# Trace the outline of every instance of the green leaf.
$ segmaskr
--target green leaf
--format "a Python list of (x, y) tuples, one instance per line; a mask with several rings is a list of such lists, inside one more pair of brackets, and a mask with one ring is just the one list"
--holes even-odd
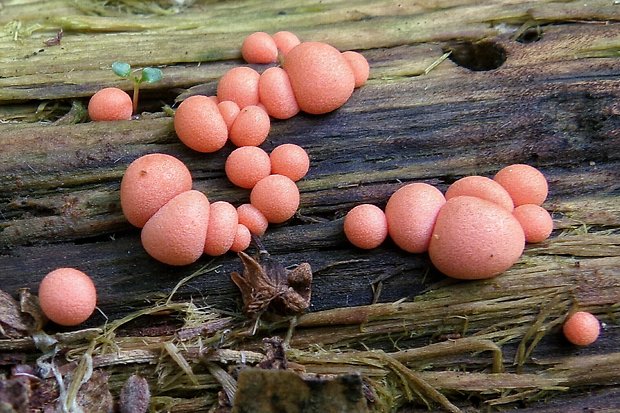
[(130, 76), (131, 72), (131, 67), (128, 63), (122, 62), (114, 62), (112, 65), (112, 69), (114, 73), (120, 77), (124, 78), (128, 78)]
[(149, 67), (145, 67), (147, 68), (142, 69), (142, 72), (140, 81), (144, 81), (148, 83), (154, 83), (159, 81), (162, 79), (163, 75), (162, 71), (160, 69)]

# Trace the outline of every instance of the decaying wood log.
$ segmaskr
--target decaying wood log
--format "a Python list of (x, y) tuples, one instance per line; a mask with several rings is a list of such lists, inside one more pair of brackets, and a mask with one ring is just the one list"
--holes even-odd
[[(228, 276), (242, 266), (233, 254), (179, 268), (156, 263), (141, 248), (139, 232), (125, 221), (119, 205), (119, 182), (128, 163), (146, 153), (163, 152), (183, 159), (192, 173), (195, 188), (205, 192), (211, 201), (247, 202), (249, 193), (228, 183), (222, 168), (232, 145), (215, 154), (196, 154), (177, 141), (170, 116), (160, 109), (192, 94), (214, 94), (218, 79), (227, 69), (241, 64), (239, 49), (244, 36), (253, 31), (291, 30), (305, 40), (326, 41), (341, 49), (359, 49), (371, 63), (371, 78), (341, 109), (323, 116), (299, 115), (287, 121), (273, 121), (265, 151), (283, 143), (297, 143), (312, 157), (309, 175), (300, 182), (301, 207), (291, 222), (271, 227), (262, 242), (285, 265), (309, 262), (314, 272), (311, 312), (298, 318), (290, 340), (290, 359), (312, 373), (335, 374), (359, 371), (381, 391), (374, 409), (402, 406), (408, 401), (448, 406), (422, 390), (426, 384), (460, 408), (506, 406), (557, 411), (571, 405), (613, 407), (618, 403), (619, 372), (607, 368), (618, 361), (620, 279), (620, 6), (608, 0), (578, 1), (425, 1), (421, 2), (343, 1), (320, 3), (289, 1), (189, 2), (185, 5), (127, 0), (113, 2), (49, 0), (43, 20), (40, 5), (23, 0), (6, 3), (0, 13), (0, 170), (0, 289), (14, 295), (23, 286), (35, 292), (42, 277), (57, 266), (76, 266), (91, 275), (97, 284), (99, 309), (112, 321), (149, 308), (170, 294), (181, 279), (199, 272), (176, 291), (173, 299), (235, 314), (240, 308), (240, 294)], [(550, 196), (544, 205), (554, 216), (555, 230), (550, 240), (529, 247), (516, 265), (497, 279), (469, 283), (450, 281), (433, 269), (426, 255), (405, 254), (389, 241), (373, 252), (354, 249), (342, 235), (342, 217), (353, 206), (364, 201), (384, 207), (389, 195), (406, 182), (425, 181), (443, 190), (456, 179), (473, 173), (488, 176), (510, 163), (529, 163), (539, 168), (549, 180)], [(91, 342), (95, 367), (108, 369), (111, 393), (117, 395), (127, 377), (138, 369), (150, 380), (156, 410), (206, 411), (217, 403), (218, 384), (201, 362), (238, 364), (239, 350), (260, 358), (261, 338), (271, 334), (287, 335), (288, 322), (261, 324), (256, 337), (247, 336), (251, 326), (238, 318), (200, 344), (184, 335), (177, 354), (167, 343), (178, 343), (178, 322), (165, 316), (142, 316), (150, 330), (134, 321), (123, 324), (119, 337), (97, 330), (58, 345), (81, 358)], [(135, 67), (162, 66), (164, 81), (145, 86), (139, 119), (109, 123), (80, 122), (88, 97), (103, 86), (131, 87), (108, 70), (112, 61), (127, 61)], [(606, 325), (597, 344), (578, 350), (563, 341), (558, 330), (567, 312), (575, 307), (594, 312)], [(0, 357), (36, 353), (32, 338), (0, 340)], [(229, 353), (203, 354), (204, 347), (228, 346)], [(102, 326), (106, 319), (96, 313), (84, 327)], [(184, 359), (194, 371), (190, 381), (179, 368)], [(549, 408), (533, 403), (549, 394)], [(180, 390), (202, 388), (202, 394)], [(449, 351), (450, 339), (460, 343)], [(191, 331), (208, 331), (192, 324)], [(58, 44), (45, 42), (58, 35)]]

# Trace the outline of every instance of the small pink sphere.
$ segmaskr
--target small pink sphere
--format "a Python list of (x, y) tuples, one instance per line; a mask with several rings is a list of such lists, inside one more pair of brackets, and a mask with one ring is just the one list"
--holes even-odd
[(100, 90), (93, 95), (89, 101), (88, 108), (89, 117), (94, 121), (103, 121), (126, 120), (131, 119), (133, 108), (131, 97), (125, 91), (112, 87), (108, 87)]
[(264, 105), (265, 109), (270, 116), (279, 119), (288, 119), (299, 113), (300, 109), (292, 89), (288, 75), (282, 68), (276, 67), (270, 67), (261, 74), (259, 81), (259, 96), (260, 102)]
[(524, 231), (526, 242), (531, 243), (536, 243), (544, 241), (548, 238), (553, 230), (553, 221), (551, 216), (547, 210), (535, 204), (525, 204), (519, 206), (514, 209), (513, 214), (520, 224)]
[(237, 212), (235, 207), (229, 203), (224, 201), (218, 201), (210, 204), (209, 219), (204, 247), (204, 252), (211, 256), (217, 256), (225, 254), (231, 247), (234, 241), (237, 232), (238, 218)]
[(579, 311), (568, 317), (563, 326), (563, 332), (567, 340), (573, 344), (581, 346), (586, 346), (595, 342), (600, 334), (600, 324), (598, 320), (595, 316), (588, 312)]
[(310, 165), (310, 160), (306, 151), (298, 145), (292, 144), (282, 144), (272, 150), (271, 154), (269, 155), (271, 162), (271, 174), (280, 174), (288, 177), (295, 182), (303, 178), (308, 172)]
[(362, 249), (372, 249), (381, 245), (388, 235), (388, 227), (387, 220), (383, 211), (375, 205), (367, 204), (362, 204), (355, 207), (348, 212), (344, 221), (344, 232), (348, 240), (354, 245)]
[(419, 253), (427, 251), (437, 215), (446, 201), (443, 195), (436, 187), (423, 183), (413, 183), (404, 186), (397, 190), (390, 198), (386, 206), (385, 213), (387, 219), (389, 234), (393, 241), (402, 249), (408, 252)]
[(158, 210), (147, 222), (144, 226), (141, 233), (141, 239), (143, 247), (150, 256), (163, 263), (177, 266), (190, 264), (198, 260), (204, 252), (205, 242), (208, 227), (210, 207), (207, 197), (202, 192), (191, 190), (176, 196)]
[(264, 109), (253, 105), (243, 107), (234, 121), (229, 133), (230, 142), (239, 147), (244, 146), (258, 146), (266, 140), (270, 130), (270, 121), (269, 116)]
[(269, 155), (261, 148), (253, 146), (244, 146), (236, 149), (229, 155), (225, 163), (225, 171), (228, 178), (233, 184), (242, 188), (251, 189), (262, 179), (270, 175), (271, 169), (271, 164)]
[(220, 102), (229, 100), (235, 102), (242, 109), (247, 106), (253, 105), (257, 105), (259, 101), (258, 89), (258, 85), (260, 74), (250, 67), (236, 67), (231, 69), (223, 75), (218, 84), (217, 89), (217, 96)]
[(183, 162), (170, 155), (158, 153), (151, 153), (143, 156), (135, 160), (129, 165), (122, 178), (120, 188), (120, 199), (122, 210), (127, 220), (133, 225), (142, 228), (146, 223), (160, 208), (177, 195), (190, 190), (192, 186), (192, 180), (190, 172)]
[(515, 207), (520, 205), (529, 204), (542, 205), (548, 194), (548, 184), (544, 175), (537, 169), (529, 165), (521, 164), (513, 164), (502, 169), (495, 175), (494, 180), (504, 187), (513, 200)]
[(93, 312), (96, 306), (97, 295), (95, 286), (92, 280), (84, 273), (76, 269), (70, 268), (59, 268), (46, 275), (39, 286), (39, 297), (41, 309), (49, 319), (60, 325), (67, 326), (75, 326), (87, 320)]
[(243, 58), (247, 63), (264, 64), (272, 63), (277, 61), (278, 51), (275, 40), (270, 35), (264, 32), (256, 32), (247, 36), (242, 43), (241, 52)]
[(251, 204), (263, 213), (269, 223), (282, 223), (293, 217), (299, 206), (300, 200), (300, 196), (299, 191), (295, 183), (288, 177), (281, 175), (270, 175), (257, 183), (252, 190), (250, 196)]
[(263, 213), (254, 206), (250, 204), (241, 204), (237, 209), (239, 223), (247, 227), (249, 231), (253, 234), (257, 236), (262, 236), (265, 232), (268, 226), (267, 218), (263, 214)]
[(498, 183), (490, 178), (475, 175), (462, 178), (454, 182), (447, 190), (445, 196), (446, 200), (459, 196), (473, 196), (493, 202), (505, 208), (507, 211), (512, 212), (514, 208), (513, 202), (509, 193)]
[(279, 31), (272, 36), (276, 44), (277, 48), (284, 57), (291, 49), (300, 44), (300, 40), (296, 35), (291, 32), (287, 31)]
[(226, 124), (228, 130), (230, 130), (234, 121), (240, 112), (240, 108), (235, 102), (231, 101), (223, 101), (218, 103), (218, 109), (223, 119)]
[(355, 88), (358, 88), (364, 85), (368, 79), (370, 70), (369, 64), (365, 57), (361, 54), (357, 52), (353, 51), (346, 51), (342, 53), (345, 58), (353, 71), (355, 78)]
[(195, 95), (188, 98), (181, 103), (175, 113), (174, 120), (174, 125), (177, 135), (182, 142), (190, 148), (199, 152), (210, 153), (214, 152), (222, 148), (226, 144), (228, 137), (228, 131), (226, 124), (219, 111), (216, 103), (210, 98), (206, 96)]
[(429, 256), (435, 267), (447, 276), (460, 279), (486, 279), (501, 274), (519, 260), (525, 245), (525, 238), (521, 226), (511, 213), (497, 204), (480, 198), (468, 196), (460, 196), (448, 200), (441, 208), (437, 217), (429, 246)]
[(235, 252), (239, 252), (243, 251), (248, 248), (251, 242), (251, 232), (246, 226), (242, 224), (238, 224), (237, 230), (234, 241), (230, 249), (231, 251)]
[(284, 60), (283, 67), (288, 74), (292, 89), (301, 110), (311, 114), (324, 114), (337, 109), (344, 105), (351, 96), (355, 87), (355, 77), (350, 65), (340, 52), (332, 46), (319, 42), (304, 42), (295, 47), (288, 52)]

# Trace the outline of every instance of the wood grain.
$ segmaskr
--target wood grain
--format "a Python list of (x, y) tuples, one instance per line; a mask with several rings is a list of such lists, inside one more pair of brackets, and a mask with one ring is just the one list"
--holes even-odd
[[(426, 256), (406, 254), (389, 242), (374, 251), (355, 250), (342, 235), (342, 218), (349, 208), (364, 201), (384, 206), (390, 194), (407, 181), (428, 182), (444, 190), (454, 179), (473, 174), (490, 176), (509, 163), (529, 163), (539, 168), (548, 178), (551, 193), (544, 206), (553, 213), (556, 229), (550, 241), (528, 247), (519, 264), (507, 272), (505, 285), (495, 298), (507, 300), (524, 291), (516, 280), (521, 276), (546, 293), (534, 296), (533, 308), (544, 305), (551, 290), (568, 283), (574, 287), (557, 316), (574, 305), (596, 312), (611, 328), (590, 351), (606, 354), (617, 352), (617, 320), (620, 297), (620, 30), (620, 8), (608, 1), (576, 2), (493, 1), (484, 6), (463, 0), (406, 3), (366, 1), (336, 1), (315, 6), (294, 1), (199, 3), (179, 14), (146, 18), (92, 15), (87, 9), (76, 11), (62, 1), (50, 2), (50, 17), (39, 30), (16, 41), (9, 35), (0, 36), (0, 114), (7, 121), (0, 125), (0, 288), (14, 295), (23, 286), (35, 291), (42, 276), (58, 266), (76, 266), (93, 276), (98, 289), (100, 310), (115, 319), (166, 296), (178, 281), (211, 261), (207, 256), (189, 267), (168, 267), (149, 258), (140, 246), (139, 231), (126, 223), (119, 206), (119, 182), (128, 163), (142, 155), (159, 151), (183, 159), (192, 173), (195, 188), (205, 192), (211, 201), (225, 200), (237, 205), (248, 200), (248, 192), (231, 186), (222, 170), (230, 145), (216, 154), (199, 154), (183, 146), (174, 135), (171, 118), (162, 113), (143, 113), (138, 119), (124, 122), (64, 124), (13, 121), (33, 115), (41, 102), (57, 102), (65, 112), (69, 101), (82, 102), (99, 87), (127, 84), (115, 79), (108, 67), (113, 60), (125, 60), (136, 66), (164, 65), (164, 82), (146, 87), (143, 108), (157, 112), (163, 103), (172, 105), (180, 92), (213, 94), (219, 77), (231, 67), (243, 63), (238, 59), (240, 42), (248, 31), (290, 29), (307, 39), (327, 41), (342, 49), (360, 49), (372, 65), (370, 82), (356, 91), (345, 107), (324, 116), (299, 115), (287, 121), (274, 121), (265, 150), (286, 142), (304, 146), (311, 158), (310, 174), (299, 183), (302, 204), (292, 221), (270, 228), (264, 239), (267, 249), (286, 265), (309, 262), (315, 271), (312, 312), (372, 303), (374, 281), (382, 280), (381, 302), (425, 296), (432, 290), (458, 303), (458, 289), (432, 268)], [(231, 254), (212, 260), (218, 270), (196, 278), (181, 288), (176, 298), (201, 302), (225, 311), (238, 310), (240, 295), (228, 275), (242, 268), (238, 257)], [(471, 71), (448, 59), (428, 73), (424, 71), (448, 49), (467, 53), (469, 42), (485, 38), (505, 51), (506, 60), (497, 70)], [(23, 15), (23, 25), (36, 23), (32, 6), (16, 4), (5, 7), (0, 21), (11, 22)], [(432, 320), (410, 345), (425, 345), (436, 332), (458, 328), (458, 323)], [(476, 334), (501, 321), (501, 313), (489, 313), (470, 326), (469, 334)], [(526, 26), (542, 29), (540, 41), (521, 43), (513, 40), (518, 30)], [(537, 354), (543, 355), (562, 346), (564, 356), (573, 352), (554, 337), (542, 341)], [(60, 47), (41, 46), (61, 25), (66, 30)], [(374, 339), (355, 324), (349, 327), (351, 343)], [(585, 390), (576, 389), (566, 400), (587, 400)], [(307, 347), (303, 328), (292, 342)], [(98, 313), (86, 324), (93, 327), (105, 321)], [(490, 280), (479, 285), (492, 290), (503, 283)], [(516, 351), (516, 338), (506, 341), (508, 353)], [(325, 346), (334, 328), (326, 325)], [(456, 307), (447, 313), (457, 316), (463, 311)], [(238, 16), (233, 25), (227, 22), (231, 15)]]

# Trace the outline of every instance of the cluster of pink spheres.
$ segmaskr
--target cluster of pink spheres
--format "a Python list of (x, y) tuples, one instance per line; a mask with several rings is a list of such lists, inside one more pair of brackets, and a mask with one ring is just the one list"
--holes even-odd
[[(249, 63), (275, 63), (280, 53), (284, 67), (270, 67), (261, 74), (249, 67), (235, 67), (223, 75), (217, 86), (217, 96), (191, 96), (179, 105), (174, 118), (175, 131), (181, 141), (196, 151), (208, 153), (221, 149), (229, 140), (237, 147), (225, 160), (225, 174), (234, 185), (251, 190), (249, 203), (236, 208), (225, 200), (211, 203), (203, 193), (192, 189), (192, 178), (186, 166), (176, 158), (162, 154), (150, 154), (137, 159), (128, 166), (121, 183), (121, 207), (128, 221), (141, 229), (141, 241), (147, 253), (159, 261), (171, 265), (186, 265), (194, 262), (204, 253), (216, 257), (230, 250), (238, 252), (248, 247), (252, 234), (262, 236), (270, 223), (282, 223), (293, 217), (299, 206), (300, 194), (295, 182), (303, 178), (309, 170), (310, 160), (304, 149), (294, 144), (284, 144), (277, 147), (269, 154), (259, 147), (266, 139), (270, 130), (270, 117), (287, 120), (302, 110), (312, 113), (325, 113), (336, 109), (346, 102), (356, 87), (364, 84), (368, 77), (368, 63), (360, 53), (342, 53), (327, 44), (315, 42), (301, 43), (291, 32), (280, 32), (272, 36), (260, 31), (247, 37), (242, 45), (242, 54)], [(360, 79), (359, 66), (366, 69)], [(365, 65), (349, 56), (355, 54)], [(307, 76), (309, 70), (320, 76)], [(325, 82), (336, 86), (325, 89)], [(305, 69), (304, 74), (300, 70), (301, 64)]]
[(344, 222), (344, 231), (350, 242), (361, 248), (369, 249), (379, 246), (389, 235), (397, 246), (408, 252), (417, 253), (428, 252), (435, 267), (448, 276), (461, 279), (482, 279), (494, 277), (510, 268), (521, 256), (526, 242), (533, 243), (544, 241), (553, 230), (553, 222), (549, 213), (541, 206), (547, 197), (548, 185), (544, 175), (529, 165), (517, 164), (502, 168), (493, 179), (481, 176), (469, 176), (458, 180), (451, 185), (444, 195), (436, 187), (423, 183), (413, 183), (398, 189), (389, 199), (384, 212), (374, 205), (359, 205), (349, 211)]
[(258, 32), (246, 37), (242, 47), (242, 55), (249, 63), (276, 63), (279, 53), (283, 60), (282, 67), (273, 66), (260, 73), (249, 67), (235, 67), (224, 74), (218, 83), (216, 96), (192, 96), (181, 103), (175, 114), (174, 124), (177, 135), (188, 147), (200, 152), (213, 152), (222, 148), (229, 139), (237, 147), (258, 146), (264, 142), (270, 131), (270, 117), (278, 119), (289, 119), (301, 111), (313, 114), (324, 114), (341, 107), (350, 97), (354, 89), (365, 84), (369, 74), (369, 65), (365, 58), (357, 52), (340, 52), (328, 44), (317, 42), (300, 42), (295, 35), (289, 32), (277, 32), (273, 37), (263, 32)]
[[(292, 218), (299, 205), (299, 192), (295, 183), (307, 173), (310, 159), (302, 147), (290, 144), (281, 145), (268, 154), (258, 146), (264, 142), (270, 131), (270, 117), (287, 120), (301, 111), (313, 114), (324, 114), (339, 108), (348, 100), (354, 89), (365, 84), (369, 74), (369, 64), (361, 54), (350, 51), (342, 53), (326, 43), (300, 41), (293, 33), (283, 31), (272, 35), (259, 31), (245, 38), (240, 52), (248, 63), (271, 64), (283, 57), (282, 67), (270, 67), (260, 74), (250, 67), (233, 68), (222, 77), (217, 88), (217, 96), (193, 96), (183, 101), (175, 113), (174, 126), (179, 139), (195, 151), (210, 153), (221, 149), (229, 139), (237, 148), (226, 158), (225, 173), (233, 184), (251, 190), (250, 203), (236, 207), (225, 201), (210, 203), (204, 194), (192, 189), (192, 178), (186, 166), (176, 158), (163, 154), (145, 155), (131, 163), (121, 181), (121, 205), (128, 222), (142, 229), (141, 237), (144, 248), (155, 259), (171, 265), (185, 265), (194, 262), (204, 253), (215, 256), (248, 248), (252, 234), (263, 235), (269, 223), (280, 223)], [(525, 242), (535, 243), (545, 240), (554, 228), (551, 216), (541, 206), (547, 195), (547, 181), (541, 173), (531, 166), (519, 164), (505, 167), (492, 179), (476, 176), (462, 178), (451, 185), (445, 195), (431, 185), (416, 182), (400, 188), (389, 199), (385, 212), (371, 204), (358, 205), (347, 214), (344, 224), (345, 236), (357, 247), (367, 249), (378, 247), (389, 235), (401, 249), (414, 253), (428, 252), (433, 263), (443, 274), (460, 279), (482, 279), (496, 276), (511, 267), (522, 254)], [(92, 314), (97, 303), (94, 282), (86, 274), (71, 268), (60, 268), (48, 274), (41, 283), (39, 293), (42, 310), (55, 323), (70, 326), (80, 324)], [(119, 88), (105, 88), (96, 93), (89, 102), (89, 115), (93, 121), (129, 120), (132, 113), (132, 98)], [(598, 338), (600, 327), (597, 318), (588, 312), (576, 312), (567, 318), (563, 328), (567, 340), (576, 345), (589, 345)]]
[[(436, 187), (423, 183), (412, 183), (399, 188), (389, 199), (384, 212), (379, 207), (369, 204), (361, 204), (350, 210), (344, 219), (344, 232), (349, 241), (361, 249), (372, 249), (382, 244), (389, 235), (397, 246), (408, 252), (417, 253), (428, 252), (433, 265), (444, 274), (457, 279), (487, 279), (503, 273), (519, 259), (526, 243), (538, 243), (548, 238), (553, 229), (553, 222), (549, 213), (541, 206), (546, 199), (548, 191), (548, 183), (543, 174), (535, 168), (524, 164), (516, 164), (502, 168), (493, 179), (480, 176), (469, 176), (458, 180), (450, 186), (444, 195)], [(600, 324), (597, 318), (589, 312), (579, 311), (568, 316), (563, 326), (563, 332), (567, 340), (575, 345), (584, 346), (594, 343), (600, 334)]]
[[(260, 236), (266, 231), (268, 224), (284, 222), (293, 216), (299, 206), (299, 191), (295, 182), (304, 177), (309, 168), (309, 157), (302, 147), (291, 144), (280, 145), (269, 154), (257, 147), (267, 138), (270, 127), (269, 116), (278, 119), (289, 119), (301, 110), (314, 114), (327, 113), (343, 105), (350, 97), (354, 88), (362, 86), (369, 76), (368, 62), (361, 54), (354, 52), (341, 53), (327, 44), (315, 42), (302, 43), (291, 32), (278, 32), (272, 36), (259, 32), (251, 35), (243, 42), (242, 54), (248, 63), (275, 63), (282, 55), (283, 67), (270, 67), (261, 74), (248, 67), (234, 68), (224, 75), (218, 85), (217, 96), (194, 96), (185, 100), (177, 110), (174, 122), (177, 135), (188, 147), (201, 152), (213, 152), (223, 147), (229, 138), (238, 148), (227, 157), (225, 171), (231, 182), (243, 188), (251, 189), (250, 203), (235, 207), (228, 202), (220, 201), (211, 203), (203, 193), (192, 189), (191, 174), (183, 162), (169, 155), (157, 153), (143, 156), (130, 164), (121, 180), (121, 205), (128, 222), (142, 229), (141, 238), (145, 250), (159, 261), (172, 265), (185, 265), (194, 262), (204, 253), (215, 256), (231, 251), (241, 251), (248, 247), (253, 233)], [(39, 286), (40, 306), (48, 318), (60, 325), (75, 326), (89, 318), (96, 306), (96, 288), (89, 275), (72, 268), (59, 268), (46, 275)], [(117, 88), (104, 88), (93, 95), (87, 108), (92, 121), (130, 120), (132, 113), (132, 103), (129, 94)]]

